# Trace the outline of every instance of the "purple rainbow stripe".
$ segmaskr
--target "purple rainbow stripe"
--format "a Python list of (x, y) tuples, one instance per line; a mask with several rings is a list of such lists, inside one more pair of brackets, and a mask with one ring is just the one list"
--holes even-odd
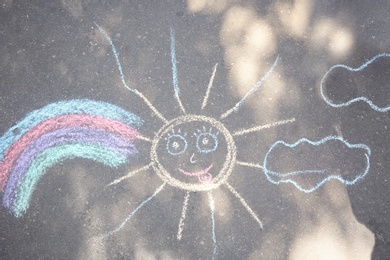
[(30, 144), (35, 142), (39, 137), (49, 132), (70, 127), (85, 127), (97, 129), (113, 133), (124, 140), (132, 141), (137, 138), (138, 133), (134, 128), (119, 121), (99, 116), (81, 114), (68, 114), (54, 117), (40, 123), (29, 130), (20, 138), (5, 150), (5, 155), (0, 164), (0, 190), (3, 189), (8, 179), (10, 173), (13, 168), (15, 163), (20, 157), (22, 153)]
[(120, 156), (124, 157), (128, 157), (137, 153), (133, 143), (114, 134), (103, 130), (84, 127), (72, 127), (59, 129), (52, 132), (42, 135), (36, 140), (32, 142), (26, 147), (24, 149), (18, 160), (16, 161), (12, 170), (5, 189), (3, 197), (3, 206), (7, 208), (11, 208), (19, 185), (24, 176), (37, 154), (39, 154), (48, 148), (62, 144), (83, 143), (87, 143), (100, 145), (103, 149), (111, 149)]

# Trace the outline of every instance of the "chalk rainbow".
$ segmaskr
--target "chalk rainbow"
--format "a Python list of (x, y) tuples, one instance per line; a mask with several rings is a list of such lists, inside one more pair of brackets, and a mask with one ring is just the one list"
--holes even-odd
[(137, 153), (134, 142), (139, 135), (136, 129), (142, 124), (142, 120), (137, 116), (109, 103), (84, 99), (77, 99), (50, 104), (29, 114), (6, 132), (0, 139), (0, 190), (4, 192), (2, 205), (7, 208), (17, 217), (22, 216), (28, 208), (31, 197), (39, 180), (45, 173), (48, 168), (64, 160), (78, 157), (93, 160), (101, 163), (110, 167), (117, 167), (127, 162), (129, 158)]

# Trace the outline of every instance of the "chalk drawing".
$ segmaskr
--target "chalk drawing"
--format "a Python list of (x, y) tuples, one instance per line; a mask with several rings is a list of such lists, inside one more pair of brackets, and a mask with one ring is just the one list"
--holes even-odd
[(214, 80), (216, 74), (218, 63), (216, 64), (215, 65), (213, 69), (212, 75), (209, 81), (208, 87), (207, 88), (206, 93), (203, 100), (201, 108), (202, 108), (202, 110), (206, 107), (210, 93)]
[[(192, 192), (207, 192), (211, 214), (211, 239), (213, 246), (212, 258), (215, 259), (217, 255), (217, 240), (215, 216), (215, 202), (211, 192), (215, 189), (224, 188), (232, 194), (242, 205), (262, 230), (263, 225), (260, 219), (244, 199), (227, 181), (237, 165), (251, 166), (256, 164), (237, 161), (237, 148), (234, 137), (248, 134), (268, 128), (279, 126), (294, 122), (295, 118), (289, 119), (254, 127), (231, 131), (221, 122), (233, 112), (237, 112), (249, 97), (260, 88), (263, 83), (273, 71), (280, 57), (277, 57), (274, 63), (266, 74), (235, 106), (221, 115), (220, 120), (205, 115), (187, 114), (180, 100), (181, 91), (179, 87), (175, 46), (174, 30), (170, 27), (170, 44), (174, 96), (183, 115), (168, 120), (155, 108), (149, 105), (147, 99), (139, 92), (134, 89), (129, 89), (140, 96), (154, 113), (160, 117), (164, 123), (153, 137), (143, 137), (147, 140), (151, 140), (150, 158), (151, 163), (118, 179), (108, 185), (116, 184), (147, 169), (153, 168), (164, 184), (150, 197), (143, 202), (131, 213), (127, 219), (113, 230), (101, 235), (99, 239), (107, 238), (120, 230), (139, 209), (156, 195), (164, 187), (177, 188), (185, 192), (182, 207), (182, 211), (178, 223), (177, 239), (182, 240), (185, 235), (185, 222), (189, 200)], [(119, 61), (119, 56), (113, 43), (106, 32), (97, 24), (98, 28), (108, 40), (118, 66), (123, 85), (128, 88), (122, 72), (122, 67)], [(217, 63), (213, 68), (212, 73), (201, 104), (202, 112), (207, 105), (217, 69)], [(224, 156), (212, 157), (213, 153)]]
[[(270, 182), (276, 184), (285, 183), (289, 183), (293, 184), (296, 188), (303, 192), (308, 193), (312, 192), (316, 190), (327, 182), (334, 179), (338, 180), (346, 186), (355, 184), (366, 176), (369, 170), (370, 166), (370, 159), (371, 151), (369, 147), (363, 144), (350, 144), (345, 140), (338, 136), (328, 136), (318, 141), (312, 141), (305, 138), (300, 139), (296, 142), (292, 144), (287, 143), (283, 141), (278, 141), (273, 144), (268, 151), (264, 159), (263, 167), (262, 167), (267, 178)], [(362, 172), (356, 175), (353, 179), (349, 180), (341, 176), (336, 174), (328, 169), (322, 169), (300, 170), (291, 172), (283, 173), (273, 171), (268, 168), (268, 159), (269, 157), (277, 146), (283, 146), (287, 149), (293, 149), (298, 146), (306, 143), (315, 146), (319, 146), (332, 141), (337, 141), (341, 142), (352, 151), (355, 150), (364, 150), (364, 158), (362, 158), (365, 162), (365, 167)], [(320, 174), (326, 176), (321, 177), (319, 182), (316, 183), (313, 187), (309, 188), (303, 188), (298, 182), (293, 179), (294, 175), (312, 175), (315, 174)], [(290, 156), (291, 163), (294, 164), (294, 158)]]
[[(181, 214), (178, 220), (177, 240), (181, 240), (186, 237), (185, 224), (191, 194), (195, 192), (207, 192), (210, 215), (210, 222), (212, 250), (212, 260), (218, 256), (217, 225), (215, 217), (216, 203), (213, 196), (213, 190), (221, 188), (229, 191), (233, 198), (237, 199), (259, 227), (263, 230), (263, 224), (259, 217), (242, 196), (227, 180), (237, 166), (254, 168), (263, 171), (268, 181), (273, 184), (290, 183), (299, 190), (306, 193), (313, 192), (330, 180), (337, 180), (347, 186), (356, 184), (368, 174), (371, 154), (369, 147), (363, 144), (351, 144), (339, 136), (328, 136), (318, 141), (313, 141), (303, 138), (292, 144), (279, 140), (270, 147), (262, 164), (237, 160), (237, 155), (241, 149), (237, 147), (236, 139), (262, 130), (295, 122), (295, 117), (244, 129), (228, 129), (222, 121), (234, 112), (238, 112), (248, 98), (256, 92), (275, 69), (280, 59), (278, 55), (269, 70), (236, 104), (217, 119), (206, 115), (188, 113), (181, 102), (175, 46), (174, 30), (170, 28), (170, 49), (172, 68), (172, 83), (175, 99), (179, 106), (181, 115), (168, 120), (137, 88), (127, 86), (118, 52), (108, 33), (95, 22), (97, 28), (108, 42), (117, 66), (123, 87), (137, 95), (162, 122), (155, 132), (154, 136), (143, 136), (138, 129), (143, 125), (143, 120), (137, 116), (114, 105), (98, 101), (85, 99), (62, 101), (48, 105), (32, 112), (8, 130), (0, 139), (0, 189), (4, 192), (1, 204), (17, 217), (24, 215), (29, 207), (30, 200), (40, 178), (45, 174), (47, 169), (61, 161), (78, 157), (93, 160), (114, 168), (127, 163), (138, 153), (137, 145), (150, 145), (150, 162), (111, 182), (107, 186), (115, 185), (145, 171), (153, 170), (162, 181), (153, 193), (138, 204), (121, 223), (111, 230), (92, 238), (96, 242), (108, 238), (119, 232), (133, 217), (165, 188), (176, 188), (184, 192)], [(314, 147), (319, 147), (331, 142), (340, 142), (351, 151), (364, 151), (365, 168), (351, 179), (335, 173), (329, 169), (301, 169), (284, 173), (269, 169), (269, 160), (278, 148), (293, 149), (304, 144)], [(343, 68), (353, 72), (361, 71), (373, 62), (382, 57), (390, 57), (390, 54), (379, 54), (358, 68), (352, 68), (341, 64), (333, 66), (324, 76), (321, 81), (321, 95), (328, 104), (338, 108), (347, 106), (358, 101), (363, 101), (379, 112), (387, 112), (390, 107), (380, 108), (364, 97), (356, 98), (345, 103), (336, 104), (324, 95), (323, 86), (328, 75), (336, 68)], [(200, 107), (202, 112), (206, 108), (219, 64), (215, 64)], [(311, 175), (320, 176), (319, 180), (310, 188), (303, 187), (295, 177)]]
[(115, 46), (112, 41), (107, 32), (102, 28), (95, 22), (94, 23), (107, 40), (108, 40), (112, 50), (118, 69), (123, 86), (130, 91), (134, 93), (142, 99), (146, 104), (162, 121), (167, 122), (167, 118), (166, 120), (162, 115), (152, 104), (141, 92), (128, 86), (125, 80), (124, 75), (121, 64), (119, 60), (119, 54), (116, 49)]
[(214, 260), (216, 256), (217, 252), (217, 243), (215, 229), (215, 204), (214, 199), (212, 195), (211, 191), (208, 192), (210, 211), (211, 209), (211, 218), (212, 232), (213, 250), (213, 254), (212, 259)]
[(177, 237), (178, 240), (181, 240), (182, 236), (182, 234), (184, 226), (184, 221), (186, 216), (188, 204), (189, 199), (190, 195), (190, 193), (191, 192), (187, 191), (185, 196), (182, 208), (182, 213), (179, 221)]
[(134, 143), (138, 136), (136, 129), (142, 124), (142, 120), (137, 116), (111, 104), (84, 99), (64, 101), (48, 105), (32, 112), (11, 128), (1, 137), (0, 187), (4, 192), (2, 205), (7, 208), (17, 217), (22, 216), (28, 208), (31, 197), (39, 180), (45, 173), (46, 169), (64, 160), (79, 157), (93, 160), (114, 168), (124, 164), (137, 153)]
[[(117, 184), (143, 172), (153, 170), (161, 180), (161, 184), (135, 207), (124, 220), (111, 229), (93, 239), (97, 241), (110, 238), (120, 231), (137, 213), (165, 189), (180, 189), (183, 193), (182, 208), (178, 215), (177, 240), (186, 239), (186, 218), (191, 196), (196, 192), (207, 192), (210, 211), (210, 235), (209, 240), (212, 245), (211, 259), (216, 259), (218, 255), (218, 237), (215, 213), (218, 209), (218, 202), (213, 195), (215, 189), (224, 189), (231, 194), (231, 198), (237, 200), (253, 220), (259, 229), (263, 229), (263, 223), (258, 215), (228, 180), (237, 167), (251, 167), (263, 172), (270, 183), (278, 185), (283, 183), (291, 184), (299, 190), (306, 193), (314, 192), (330, 180), (337, 180), (346, 186), (356, 184), (367, 175), (370, 167), (370, 148), (363, 144), (352, 144), (337, 136), (329, 136), (317, 141), (302, 138), (292, 144), (279, 140), (271, 146), (265, 156), (262, 164), (237, 160), (238, 151), (236, 143), (242, 136), (253, 134), (268, 128), (279, 127), (295, 122), (295, 118), (288, 118), (258, 126), (253, 126), (243, 129), (228, 129), (223, 121), (234, 112), (238, 112), (245, 103), (262, 85), (275, 70), (280, 59), (278, 55), (267, 73), (230, 109), (215, 118), (201, 114), (192, 114), (187, 112), (181, 101), (175, 46), (174, 30), (170, 28), (170, 45), (173, 95), (180, 109), (181, 115), (173, 118), (167, 118), (138, 90), (127, 85), (118, 52), (108, 33), (95, 22), (96, 27), (108, 42), (117, 66), (123, 87), (140, 97), (146, 105), (161, 121), (153, 136), (143, 136), (138, 130), (143, 122), (141, 118), (116, 106), (102, 102), (85, 99), (63, 101), (51, 104), (32, 112), (8, 130), (0, 139), (0, 187), (3, 192), (3, 206), (7, 208), (18, 218), (26, 213), (33, 193), (39, 180), (45, 173), (47, 169), (63, 160), (79, 157), (94, 160), (114, 168), (131, 162), (131, 158), (139, 154), (136, 148), (142, 145), (150, 145), (150, 162), (111, 182), (108, 186)], [(288, 172), (281, 172), (270, 168), (270, 159), (278, 148), (295, 149), (301, 145), (321, 147), (332, 142), (339, 142), (352, 151), (363, 151), (364, 170), (356, 173), (352, 179), (324, 168), (304, 169)], [(327, 77), (335, 68), (342, 68), (354, 72), (361, 71), (379, 58), (390, 57), (390, 54), (379, 54), (358, 68), (352, 68), (341, 64), (333, 66), (321, 80), (321, 96), (332, 107), (341, 108), (358, 101), (364, 101), (373, 109), (379, 112), (387, 112), (390, 107), (380, 108), (363, 96), (337, 105), (326, 96), (323, 89)], [(201, 112), (206, 108), (219, 64), (215, 64), (201, 104)], [(295, 176), (320, 175), (319, 181), (309, 188), (303, 186)]]
[(185, 115), (185, 112), (186, 114), (185, 109), (180, 99), (180, 89), (178, 85), (178, 80), (177, 65), (175, 47), (175, 40), (174, 31), (171, 27), (170, 29), (171, 45), (171, 54), (172, 70), (173, 88), (174, 86), (175, 95), (174, 95), (178, 103), (180, 108)]
[(100, 236), (94, 237), (93, 239), (97, 241), (108, 237), (121, 230), (129, 220), (133, 217), (136, 212), (144, 206), (151, 200), (163, 189), (166, 184), (167, 183), (163, 183), (162, 185), (158, 187), (152, 195), (139, 204), (139, 206), (135, 208), (121, 224), (114, 229)]
[[(170, 48), (172, 68), (172, 83), (175, 99), (183, 115), (168, 119), (137, 89), (127, 85), (117, 50), (108, 33), (95, 22), (97, 28), (108, 42), (114, 57), (123, 87), (140, 97), (146, 105), (162, 122), (155, 132), (154, 137), (143, 136), (138, 130), (143, 123), (141, 118), (116, 106), (103, 102), (86, 99), (63, 101), (48, 105), (32, 112), (8, 130), (0, 139), (0, 189), (4, 192), (2, 205), (18, 218), (24, 215), (28, 209), (31, 197), (39, 180), (45, 173), (47, 169), (61, 161), (78, 157), (93, 160), (114, 168), (127, 163), (138, 153), (136, 145), (150, 145), (150, 162), (111, 182), (108, 186), (115, 185), (147, 170), (152, 170), (160, 177), (162, 184), (155, 189), (154, 193), (139, 203), (120, 224), (111, 230), (92, 238), (96, 242), (108, 238), (119, 232), (133, 217), (165, 188), (176, 188), (184, 192), (181, 215), (178, 220), (177, 240), (181, 240), (187, 236), (185, 232), (185, 222), (191, 194), (195, 192), (207, 192), (210, 210), (210, 220), (212, 251), (212, 259), (216, 259), (218, 246), (215, 213), (216, 203), (213, 196), (213, 190), (221, 188), (229, 191), (233, 198), (237, 199), (262, 230), (264, 224), (242, 196), (227, 180), (237, 166), (250, 167), (263, 171), (268, 181), (274, 184), (289, 183), (301, 191), (307, 193), (313, 192), (330, 180), (337, 180), (347, 186), (355, 184), (367, 175), (370, 167), (370, 148), (363, 144), (352, 144), (337, 136), (328, 136), (318, 141), (313, 141), (303, 138), (292, 144), (279, 140), (272, 145), (266, 154), (262, 165), (256, 163), (237, 160), (238, 149), (235, 139), (269, 128), (276, 127), (295, 122), (295, 117), (244, 129), (229, 130), (222, 121), (234, 112), (238, 112), (247, 99), (257, 91), (275, 69), (280, 59), (278, 55), (269, 70), (231, 109), (221, 115), (218, 119), (203, 115), (187, 113), (180, 99), (181, 92), (179, 85), (174, 30), (170, 28)], [(304, 143), (314, 147), (321, 146), (329, 142), (340, 142), (352, 151), (364, 151), (365, 168), (351, 179), (346, 178), (327, 169), (304, 169), (283, 173), (269, 169), (269, 158), (279, 146), (291, 150)], [(328, 104), (338, 108), (347, 106), (358, 101), (363, 101), (369, 104), (371, 108), (379, 112), (387, 112), (390, 107), (380, 108), (363, 96), (337, 105), (324, 95), (323, 86), (328, 75), (336, 68), (343, 68), (353, 72), (361, 71), (377, 59), (390, 56), (390, 54), (379, 54), (358, 68), (352, 68), (341, 64), (333, 66), (324, 76), (321, 81), (321, 95)], [(201, 104), (202, 112), (207, 105), (219, 64), (215, 64)], [(316, 175), (322, 176), (311, 188), (304, 188), (294, 177)]]
[[(4, 190), (3, 205), (18, 217), (26, 213), (33, 192), (39, 180), (45, 173), (46, 169), (63, 160), (78, 157), (95, 160), (111, 167), (116, 167), (125, 163), (137, 153), (134, 141), (139, 140), (151, 143), (151, 162), (115, 180), (107, 185), (114, 185), (146, 170), (153, 169), (164, 183), (157, 188), (154, 193), (143, 201), (129, 214), (127, 218), (114, 229), (93, 239), (98, 240), (105, 239), (120, 231), (134, 215), (168, 185), (185, 191), (181, 216), (179, 220), (177, 239), (181, 241), (185, 227), (185, 220), (191, 192), (207, 191), (211, 215), (211, 238), (213, 245), (213, 260), (217, 254), (217, 241), (215, 217), (215, 203), (212, 193), (213, 189), (224, 187), (239, 201), (261, 228), (264, 227), (259, 218), (243, 198), (227, 181), (235, 166), (246, 164), (236, 160), (237, 150), (233, 136), (239, 136), (292, 122), (296, 119), (290, 119), (237, 131), (232, 134), (221, 121), (202, 115), (187, 114), (181, 102), (176, 60), (174, 30), (170, 29), (172, 73), (175, 99), (184, 115), (168, 120), (163, 116), (141, 92), (127, 85), (118, 53), (113, 42), (106, 31), (96, 23), (94, 23), (108, 41), (115, 59), (123, 86), (140, 97), (158, 118), (164, 123), (153, 137), (146, 137), (136, 131), (142, 124), (142, 119), (113, 105), (93, 100), (77, 100), (63, 101), (48, 105), (31, 113), (4, 134), (1, 140), (0, 186)], [(234, 107), (222, 115), (221, 119), (225, 118), (231, 113), (238, 110), (248, 97), (259, 88), (276, 66), (278, 57), (270, 70)], [(217, 69), (217, 63), (214, 68), (201, 105), (202, 110), (206, 107)], [(177, 160), (181, 157), (186, 157), (185, 165), (176, 164), (177, 167), (172, 167), (170, 162), (165, 161), (164, 151), (173, 158), (169, 160)], [(206, 160), (214, 151), (225, 155), (211, 162)]]
[(332, 73), (333, 70), (340, 68), (345, 69), (352, 72), (358, 72), (363, 70), (369, 66), (371, 64), (377, 60), (381, 58), (390, 58), (390, 54), (386, 53), (382, 53), (375, 56), (360, 66), (356, 68), (351, 67), (343, 64), (338, 64), (331, 67), (325, 74), (321, 80), (320, 85), (320, 92), (322, 97), (328, 105), (333, 106), (331, 107), (339, 108), (346, 107), (354, 103), (361, 101), (365, 102), (374, 110), (378, 112), (388, 112), (390, 109), (390, 105), (385, 107), (380, 107), (374, 104), (371, 100), (366, 97), (359, 97), (349, 100), (349, 101), (337, 104), (333, 102), (330, 98), (328, 98), (324, 91), (324, 85), (328, 76)]
[(260, 81), (255, 84), (244, 96), (235, 106), (224, 113), (220, 116), (220, 118), (221, 120), (225, 118), (231, 114), (233, 112), (237, 112), (241, 106), (245, 103), (246, 99), (260, 88), (265, 81), (271, 74), (275, 68), (278, 62), (279, 58), (279, 56), (277, 56), (277, 57), (273, 64), (267, 73), (262, 77)]

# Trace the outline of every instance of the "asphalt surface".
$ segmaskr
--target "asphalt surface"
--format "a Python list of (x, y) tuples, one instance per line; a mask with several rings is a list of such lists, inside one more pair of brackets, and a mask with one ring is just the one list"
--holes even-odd
[[(151, 143), (144, 141), (137, 143), (138, 155), (116, 170), (86, 159), (66, 160), (48, 169), (37, 185), (26, 214), (17, 219), (3, 206), (0, 210), (0, 259), (390, 259), (390, 241), (389, 112), (376, 111), (362, 100), (338, 109), (326, 103), (320, 92), (321, 79), (334, 64), (342, 64), (357, 68), (379, 53), (390, 53), (390, 1), (229, 1), (108, 1), (21, 1), (3, 0), (0, 7), (0, 134), (4, 133), (31, 111), (61, 100), (84, 98), (103, 101), (116, 105), (141, 117), (144, 123), (139, 130), (143, 136), (153, 139), (164, 123), (139, 96), (125, 88), (109, 43), (97, 25), (106, 31), (115, 45), (127, 85), (142, 93), (168, 121), (184, 115), (173, 90), (171, 55), (171, 28), (175, 36), (179, 98), (187, 114), (204, 115), (221, 123), (234, 138), (237, 154), (231, 174), (209, 192), (200, 190), (189, 191), (188, 204), (184, 203), (188, 186), (176, 186), (168, 181), (160, 193), (145, 203), (118, 232), (98, 241), (94, 239), (116, 228), (166, 181), (151, 167), (115, 185), (108, 184), (131, 171), (152, 163)], [(325, 94), (337, 104), (363, 95), (380, 107), (390, 106), (390, 58), (381, 57), (361, 71), (335, 70), (323, 84)], [(354, 180), (368, 167), (365, 155), (358, 149), (349, 149), (339, 141), (269, 154), (268, 166), (278, 172), (285, 173), (301, 170), (328, 169), (326, 173), (305, 173), (283, 177), (292, 182), (275, 184), (281, 178), (269, 179), (261, 168), (271, 146), (279, 140), (292, 144), (304, 138), (318, 142), (328, 136), (338, 136), (352, 144), (363, 144), (370, 149), (368, 173), (355, 184), (349, 185), (335, 179), (328, 181), (312, 192), (304, 193), (331, 174), (341, 176), (345, 180)], [(156, 151), (169, 175), (179, 174), (182, 182), (200, 187), (201, 179), (181, 175), (177, 169), (186, 163), (171, 160), (161, 144)], [(219, 150), (208, 158), (215, 169), (222, 169), (224, 154), (230, 150), (225, 133), (220, 134)], [(277, 58), (277, 64), (259, 89), (242, 102), (238, 110), (220, 120), (220, 115), (234, 107), (269, 70)], [(240, 135), (234, 132), (288, 119), (292, 122)], [(203, 127), (202, 121), (182, 126), (189, 136), (198, 136), (196, 130)], [(207, 104), (202, 110), (202, 105), (215, 64), (218, 64)], [(211, 129), (212, 139), (221, 128)], [(183, 218), (183, 202), (188, 208)], [(262, 230), (254, 215), (263, 223)], [(236, 162), (256, 164), (251, 167)]]

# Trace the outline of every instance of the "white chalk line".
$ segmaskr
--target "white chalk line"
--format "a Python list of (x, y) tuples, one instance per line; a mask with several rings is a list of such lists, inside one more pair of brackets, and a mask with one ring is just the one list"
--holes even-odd
[(258, 217), (255, 213), (249, 206), (247, 203), (241, 196), (229, 183), (225, 182), (226, 187), (238, 198), (241, 203), (252, 217), (259, 225), (261, 229), (263, 229), (263, 225), (259, 218)]
[(149, 107), (164, 123), (165, 123), (169, 122), (165, 118), (151, 103), (142, 93), (135, 89), (129, 87), (126, 82), (125, 80), (123, 71), (122, 66), (119, 60), (119, 53), (118, 53), (114, 44), (112, 40), (106, 31), (95, 22), (94, 23), (100, 31), (109, 42), (112, 51), (114, 55), (115, 61), (117, 65), (122, 83), (125, 88), (139, 96)]
[(182, 234), (184, 227), (184, 221), (186, 217), (187, 210), (189, 198), (190, 197), (190, 193), (191, 192), (187, 191), (185, 196), (184, 199), (183, 203), (181, 216), (179, 221), (177, 237), (178, 240), (181, 240), (182, 236)]
[(178, 92), (175, 92), (175, 95), (174, 95), (179, 105), (179, 106), (185, 116), (187, 114), (185, 109), (182, 103)]
[(93, 238), (93, 240), (98, 241), (106, 238), (113, 235), (114, 234), (122, 229), (129, 220), (133, 217), (135, 213), (145, 205), (151, 200), (163, 189), (166, 184), (165, 181), (163, 184), (156, 189), (154, 193), (140, 204), (139, 204), (137, 208), (132, 211), (128, 216), (121, 224), (111, 231), (108, 232), (100, 236)]
[(137, 94), (149, 107), (164, 123), (168, 123), (168, 120), (158, 111), (144, 95), (140, 92), (136, 90), (132, 91)]
[(267, 73), (250, 89), (244, 96), (234, 107), (230, 109), (220, 116), (220, 118), (221, 120), (226, 118), (228, 116), (233, 112), (237, 111), (244, 103), (247, 98), (259, 89), (275, 68), (277, 64), (279, 59), (279, 54), (271, 67)]
[(237, 159), (236, 164), (239, 165), (249, 167), (261, 169), (264, 169), (262, 168), (264, 167), (259, 164), (245, 162), (239, 161)]
[(268, 124), (254, 127), (247, 129), (240, 130), (233, 133), (232, 132), (232, 136), (239, 136), (254, 132), (263, 130), (264, 129), (270, 128), (286, 124), (291, 123), (295, 121), (295, 118), (290, 118), (292, 119), (283, 120)]
[(212, 233), (213, 247), (213, 255), (212, 259), (214, 260), (216, 256), (217, 250), (217, 245), (215, 227), (215, 204), (213, 196), (211, 191), (208, 192), (209, 203), (211, 214)]
[(151, 144), (152, 140), (150, 138), (143, 135), (139, 133), (137, 135), (137, 139), (144, 140), (142, 141), (150, 142)]
[(134, 175), (142, 171), (148, 170), (148, 169), (152, 167), (153, 163), (154, 162), (149, 163), (149, 164), (142, 167), (136, 170), (130, 172), (126, 175), (119, 178), (113, 181), (109, 184), (106, 186), (109, 186), (117, 184), (122, 181), (133, 176)]
[(217, 62), (214, 66), (211, 78), (210, 78), (208, 86), (202, 103), (201, 109), (203, 110), (207, 104), (209, 96), (214, 80), (215, 77), (218, 64)]

